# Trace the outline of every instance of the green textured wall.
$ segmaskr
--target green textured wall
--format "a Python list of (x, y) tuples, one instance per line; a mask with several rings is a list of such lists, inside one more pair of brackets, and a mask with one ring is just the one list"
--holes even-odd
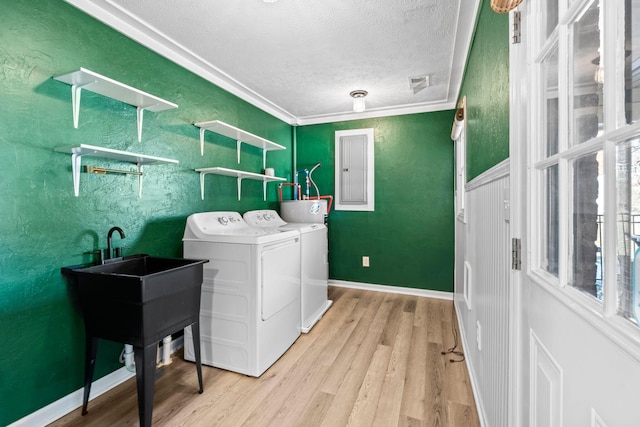
[[(332, 279), (452, 292), (454, 252), (453, 207), (453, 145), (450, 139), (453, 111), (446, 111), (318, 125), (302, 126), (297, 129), (297, 166), (299, 170), (312, 167), (316, 162), (322, 162), (322, 167), (316, 170), (313, 176), (322, 194), (334, 194), (334, 131), (374, 127), (375, 153), (375, 212), (332, 211), (329, 219), (330, 261), (330, 275)], [(362, 267), (362, 255), (369, 255), (371, 267)]]
[[(122, 243), (130, 254), (143, 252), (161, 256), (180, 256), (185, 218), (195, 212), (214, 210), (243, 211), (277, 206), (276, 184), (269, 184), (268, 203), (262, 202), (262, 183), (244, 180), (242, 202), (237, 202), (234, 178), (207, 175), (206, 201), (200, 199), (199, 175), (192, 170), (196, 167), (222, 166), (259, 172), (263, 165), (260, 150), (244, 146), (241, 165), (236, 164), (235, 142), (208, 132), (204, 158), (199, 155), (199, 135), (192, 122), (219, 119), (286, 146), (289, 150), (267, 154), (268, 165), (276, 168), (277, 175), (291, 179), (291, 127), (168, 61), (59, 0), (0, 0), (0, 158), (3, 164), (0, 171), (0, 340), (4, 347), (0, 355), (0, 425), (6, 425), (82, 387), (84, 333), (81, 319), (71, 306), (59, 267), (90, 261), (85, 251), (106, 247), (106, 233), (112, 225), (123, 227), (127, 237)], [(178, 110), (145, 114), (142, 143), (137, 142), (135, 107), (83, 91), (79, 130), (72, 127), (71, 87), (50, 78), (83, 67), (179, 104)], [(180, 160), (180, 164), (145, 167), (142, 199), (137, 198), (137, 177), (117, 175), (81, 177), (80, 198), (72, 194), (71, 156), (52, 151), (56, 147), (84, 143)], [(120, 344), (101, 342), (96, 378), (119, 368)], [(87, 159), (86, 163), (126, 170), (130, 165)]]
[(492, 11), (489, 0), (483, 0), (474, 38), (459, 98), (466, 95), (467, 109), (467, 182), (509, 157), (509, 69), (508, 65), (509, 55), (509, 24), (508, 15), (504, 14), (500, 15)]

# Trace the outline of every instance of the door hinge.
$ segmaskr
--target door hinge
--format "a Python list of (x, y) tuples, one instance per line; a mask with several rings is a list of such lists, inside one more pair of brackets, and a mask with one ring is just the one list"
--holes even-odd
[(514, 11), (513, 14), (513, 29), (512, 44), (516, 44), (520, 43), (521, 39), (521, 12), (519, 11)]
[(512, 269), (515, 270), (520, 270), (521, 268), (521, 239), (517, 238), (512, 238)]

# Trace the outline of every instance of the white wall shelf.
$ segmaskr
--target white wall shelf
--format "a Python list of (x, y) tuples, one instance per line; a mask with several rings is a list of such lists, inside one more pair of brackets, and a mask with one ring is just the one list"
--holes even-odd
[(237, 140), (237, 162), (240, 163), (241, 144), (244, 143), (257, 147), (263, 150), (263, 168), (266, 168), (266, 152), (276, 150), (285, 150), (286, 147), (235, 127), (218, 120), (195, 123), (194, 125), (200, 128), (200, 141), (201, 155), (204, 155), (204, 135), (206, 130)]
[(164, 158), (140, 154), (83, 144), (78, 145), (54, 148), (55, 151), (72, 155), (72, 167), (74, 190), (75, 197), (79, 197), (79, 188), (81, 168), (81, 162), (83, 157), (96, 157), (131, 163), (137, 165), (138, 179), (139, 188), (138, 197), (141, 197), (142, 191), (142, 166), (147, 165), (161, 163), (170, 163), (179, 164), (178, 160)]
[(230, 176), (237, 178), (237, 190), (238, 200), (241, 200), (241, 183), (244, 178), (263, 181), (263, 198), (266, 202), (266, 188), (268, 182), (281, 181), (286, 181), (286, 179), (278, 177), (242, 171), (220, 167), (212, 167), (210, 168), (205, 168), (195, 169), (195, 171), (200, 173), (201, 196), (204, 201), (204, 178), (206, 174), (212, 174)]
[(129, 104), (137, 108), (137, 122), (138, 140), (140, 143), (142, 136), (142, 132), (143, 114), (144, 110), (155, 112), (178, 108), (177, 104), (165, 100), (132, 87), (84, 68), (62, 75), (54, 77), (54, 79), (70, 85), (72, 90), (72, 104), (74, 128), (78, 128), (81, 93), (83, 89)]

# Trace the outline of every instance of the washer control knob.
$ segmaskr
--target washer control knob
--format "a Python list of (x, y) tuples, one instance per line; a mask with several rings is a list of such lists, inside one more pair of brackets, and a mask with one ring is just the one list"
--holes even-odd
[(227, 225), (229, 221), (227, 217), (219, 217), (218, 219), (219, 223), (223, 225)]

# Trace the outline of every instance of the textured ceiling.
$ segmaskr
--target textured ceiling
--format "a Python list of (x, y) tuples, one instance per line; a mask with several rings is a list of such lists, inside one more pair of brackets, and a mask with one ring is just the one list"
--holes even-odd
[[(66, 0), (72, 4), (143, 44), (270, 113), (292, 124), (316, 123), (367, 117), (439, 110), (454, 108), (468, 52), (479, 0), (281, 0), (268, 4), (260, 0), (176, 0), (160, 2), (156, 0)], [(365, 113), (353, 113), (349, 92), (358, 89), (368, 90)], [(428, 74), (430, 85), (414, 94), (408, 78)]]

